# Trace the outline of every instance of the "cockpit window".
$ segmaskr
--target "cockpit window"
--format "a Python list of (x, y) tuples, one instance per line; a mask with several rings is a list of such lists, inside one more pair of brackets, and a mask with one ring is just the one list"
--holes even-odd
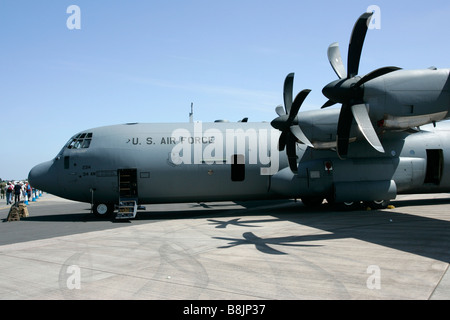
[(91, 133), (82, 133), (75, 136), (68, 142), (67, 147), (69, 149), (84, 149), (89, 148), (89, 147), (91, 143), (93, 134)]
[(92, 139), (87, 139), (83, 140), (83, 142), (81, 146), (81, 148), (89, 148), (91, 140)]

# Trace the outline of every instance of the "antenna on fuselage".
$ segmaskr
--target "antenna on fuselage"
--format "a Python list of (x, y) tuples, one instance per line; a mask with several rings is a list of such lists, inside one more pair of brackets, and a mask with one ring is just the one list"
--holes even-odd
[(193, 123), (193, 102), (191, 102), (191, 112), (189, 114), (189, 122), (192, 123)]

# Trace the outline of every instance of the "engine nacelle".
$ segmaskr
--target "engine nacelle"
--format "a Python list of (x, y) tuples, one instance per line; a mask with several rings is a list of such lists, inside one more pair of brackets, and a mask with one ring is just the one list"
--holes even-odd
[(425, 69), (423, 70), (399, 70), (378, 78), (372, 80), (364, 84), (364, 101), (369, 108), (369, 116), (373, 123), (379, 127), (396, 130), (402, 130), (439, 121), (447, 118), (450, 108), (450, 100), (449, 69)]

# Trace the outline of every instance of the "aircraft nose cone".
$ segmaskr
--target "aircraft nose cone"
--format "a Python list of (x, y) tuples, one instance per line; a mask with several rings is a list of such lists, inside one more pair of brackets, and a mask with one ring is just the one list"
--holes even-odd
[(45, 191), (50, 193), (57, 188), (57, 183), (55, 175), (51, 172), (53, 161), (48, 161), (37, 165), (31, 169), (28, 176), (28, 180), (31, 186), (34, 188)]

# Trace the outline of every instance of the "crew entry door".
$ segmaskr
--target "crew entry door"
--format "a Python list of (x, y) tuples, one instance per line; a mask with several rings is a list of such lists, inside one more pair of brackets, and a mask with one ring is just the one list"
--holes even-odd
[(424, 182), (426, 184), (430, 184), (439, 185), (441, 181), (443, 170), (443, 162), (444, 164), (443, 155), (443, 149), (427, 149), (427, 161), (426, 174)]
[(119, 187), (119, 193), (120, 199), (138, 199), (137, 173), (137, 169), (118, 169)]

